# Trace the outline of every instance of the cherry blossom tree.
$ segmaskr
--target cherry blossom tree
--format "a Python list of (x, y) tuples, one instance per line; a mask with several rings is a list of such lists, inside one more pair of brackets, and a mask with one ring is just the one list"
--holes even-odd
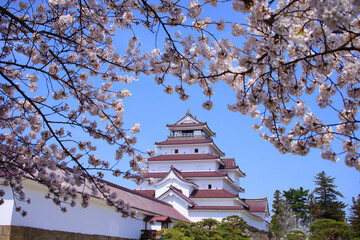
[[(145, 153), (135, 149), (136, 138), (132, 135), (140, 131), (140, 126), (136, 123), (130, 130), (123, 127), (124, 104), (122, 99), (132, 95), (124, 86), (144, 74), (154, 76), (155, 81), (169, 94), (176, 92), (182, 100), (188, 99), (186, 87), (195, 84), (201, 87), (207, 99), (203, 104), (204, 109), (211, 109), (214, 83), (224, 81), (236, 94), (237, 101), (227, 107), (232, 111), (250, 115), (260, 121), (253, 128), (262, 131), (261, 136), (283, 153), (305, 155), (313, 148), (320, 149), (322, 158), (335, 161), (342, 157), (347, 165), (360, 170), (358, 127), (359, 88), (360, 2), (355, 0), (287, 0), (181, 1), (163, 0), (157, 1), (135, 0), (17, 0), (4, 0), (0, 7), (1, 50), (0, 55), (0, 147), (1, 151), (0, 166), (1, 177), (6, 180), (1, 184), (10, 186), (19, 200), (26, 200), (22, 185), (23, 176), (30, 177), (49, 188), (48, 196), (65, 211), (65, 202), (73, 205), (77, 187), (86, 184), (93, 194), (98, 193), (124, 215), (135, 215), (123, 201), (110, 192), (102, 180), (105, 172), (142, 181), (141, 174), (147, 169), (140, 164), (156, 153), (152, 150)], [(114, 161), (107, 161), (96, 155), (95, 139), (117, 146)], [(116, 168), (116, 162), (123, 158), (124, 154), (132, 159), (128, 171)], [(153, 36), (155, 46), (145, 47), (146, 38), (142, 39), (145, 32)], [(87, 206), (90, 194), (83, 193), (82, 206)], [(115, 41), (126, 42), (126, 46), (116, 46)], [(86, 134), (87, 138), (77, 136), (79, 132)], [(216, 10), (225, 14), (214, 14)]]

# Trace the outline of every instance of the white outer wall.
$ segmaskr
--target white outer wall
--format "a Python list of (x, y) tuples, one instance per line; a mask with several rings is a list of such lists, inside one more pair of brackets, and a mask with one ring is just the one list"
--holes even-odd
[(193, 145), (195, 146), (180, 146), (176, 147), (172, 146), (170, 147), (158, 146), (162, 154), (176, 154), (174, 149), (178, 149), (178, 154), (193, 154), (195, 153), (195, 149), (198, 149), (198, 153), (208, 153), (215, 152), (208, 146), (197, 146)]
[(255, 219), (240, 211), (223, 211), (225, 210), (219, 211), (210, 210), (208, 211), (199, 211), (193, 210), (189, 212), (189, 219), (194, 222), (196, 222), (200, 221), (205, 218), (212, 218), (217, 220), (220, 221), (224, 218), (228, 216), (234, 215), (238, 215), (244, 219), (247, 223), (247, 224), (252, 226), (260, 230), (268, 231), (265, 221), (261, 221), (255, 220)]
[(193, 191), (193, 187), (192, 187), (189, 185), (183, 184), (175, 179), (176, 178), (171, 179), (170, 177), (172, 176), (169, 176), (169, 179), (168, 179), (161, 184), (155, 186), (156, 190), (155, 194), (155, 198), (157, 198), (163, 194), (168, 190), (171, 185), (181, 190), (184, 195), (189, 196), (189, 194)]
[(198, 188), (201, 189), (208, 189), (208, 185), (211, 184), (211, 189), (224, 189), (234, 194), (238, 194), (238, 191), (237, 191), (229, 185), (233, 183), (231, 183), (225, 179), (223, 178), (209, 178), (195, 179), (188, 178), (200, 187)]
[(188, 217), (189, 211), (188, 213), (188, 208), (189, 206), (185, 203), (176, 197), (174, 196), (168, 196), (168, 197), (161, 199), (161, 200), (173, 205), (172, 206), (175, 208), (175, 209), (186, 217)]
[(229, 171), (219, 171), (227, 174), (228, 174), (228, 175), (235, 183), (235, 185), (239, 186), (240, 184), (239, 178), (237, 174), (235, 172)]
[[(28, 213), (26, 217), (23, 217), (13, 209), (12, 216), (11, 225), (37, 228), (50, 230), (54, 230), (87, 234), (93, 234), (129, 238), (140, 239), (141, 231), (144, 227), (143, 216), (139, 216), (140, 220), (128, 218), (123, 218), (120, 213), (116, 213), (114, 209), (106, 205), (106, 203), (97, 199), (91, 199), (89, 207), (84, 209), (81, 206), (79, 201), (74, 208), (69, 207), (68, 212), (64, 213), (61, 212), (59, 207), (55, 205), (52, 201), (44, 198), (45, 192), (44, 193), (45, 188), (39, 185), (24, 183), (25, 187), (26, 197), (31, 198), (31, 205), (21, 202), (17, 202), (17, 206), (21, 206)], [(8, 215), (9, 204), (0, 206), (0, 219), (4, 218), (2, 216)], [(1, 225), (3, 222), (1, 219)]]
[[(5, 191), (4, 202), (1, 206), (0, 204), (0, 225), (11, 225), (12, 216), (14, 209), (14, 202), (12, 192), (11, 192), (9, 187), (5, 187), (5, 189), (2, 185), (1, 188), (2, 189)], [(0, 181), (1, 183), (1, 179)]]
[(215, 148), (211, 145), (204, 145), (206, 146), (198, 145), (185, 145), (181, 146), (158, 146), (162, 154), (176, 154), (174, 149), (178, 149), (178, 154), (194, 154), (196, 148), (198, 149), (198, 153), (203, 154), (211, 154), (215, 155), (220, 154), (216, 148)]
[(147, 224), (148, 228), (147, 230), (153, 230), (160, 231), (161, 229), (161, 222), (154, 221), (152, 224), (150, 223)]
[(200, 206), (239, 206), (239, 203), (235, 200), (231, 199), (211, 198), (192, 198), (190, 199), (194, 201)]
[(218, 169), (218, 165), (217, 160), (193, 160), (189, 161), (183, 160), (185, 161), (177, 161), (167, 162), (163, 161), (155, 162), (148, 162), (149, 166), (149, 172), (167, 172), (169, 171), (171, 166), (172, 166), (181, 171), (215, 171)]

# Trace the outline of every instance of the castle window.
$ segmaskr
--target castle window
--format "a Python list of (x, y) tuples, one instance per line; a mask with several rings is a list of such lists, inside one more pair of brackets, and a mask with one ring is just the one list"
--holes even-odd
[(208, 186), (208, 189), (212, 189), (212, 185), (210, 183)]
[(195, 149), (195, 153), (198, 153), (199, 152), (197, 148)]
[(175, 154), (178, 154), (179, 150), (177, 149), (175, 149)]

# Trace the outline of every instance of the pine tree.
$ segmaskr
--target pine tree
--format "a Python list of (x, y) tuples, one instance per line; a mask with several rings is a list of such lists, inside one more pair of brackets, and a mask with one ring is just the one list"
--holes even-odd
[(336, 221), (332, 219), (318, 219), (310, 225), (310, 231), (311, 233), (310, 240), (326, 240), (349, 239), (350, 233), (349, 225), (343, 222)]
[(349, 221), (351, 228), (351, 232), (352, 230), (353, 237), (360, 238), (360, 193), (355, 201), (355, 199), (353, 196), (352, 200), (353, 204), (350, 209), (350, 216)]
[(322, 171), (315, 176), (315, 181), (314, 181), (317, 186), (312, 193), (313, 197), (309, 205), (309, 212), (313, 220), (320, 219), (331, 219), (343, 222), (345, 218), (345, 213), (343, 209), (347, 206), (342, 202), (338, 201), (338, 197), (344, 197), (341, 193), (334, 189), (337, 187), (334, 183), (335, 178), (326, 175), (324, 171)]
[(277, 215), (281, 213), (281, 209), (280, 211), (282, 205), (284, 205), (284, 200), (282, 198), (282, 193), (278, 190), (276, 190), (274, 194), (274, 198), (272, 206), (272, 210), (275, 215)]
[(287, 234), (290, 231), (295, 229), (297, 220), (296, 219), (296, 215), (291, 209), (289, 205), (287, 205), (280, 191), (276, 190), (274, 194), (274, 198), (272, 206), (274, 214), (272, 217), (271, 222), (272, 225), (270, 229), (275, 235), (277, 238), (281, 238)]
[(307, 221), (307, 211), (308, 207), (307, 202), (307, 198), (309, 190), (304, 190), (301, 186), (300, 189), (295, 189), (291, 188), (287, 191), (283, 191), (283, 194), (285, 198), (286, 202), (290, 207), (292, 211), (296, 213), (298, 217), (302, 224), (305, 224)]

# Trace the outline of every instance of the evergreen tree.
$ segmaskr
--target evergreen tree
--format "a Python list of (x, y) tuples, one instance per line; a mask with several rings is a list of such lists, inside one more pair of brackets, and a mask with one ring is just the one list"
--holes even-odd
[(355, 199), (353, 196), (352, 200), (353, 204), (350, 209), (350, 215), (349, 222), (351, 227), (352, 233), (354, 238), (360, 238), (360, 193), (355, 201)]
[(280, 210), (284, 204), (284, 200), (283, 200), (281, 192), (278, 190), (276, 190), (274, 194), (274, 198), (272, 206), (272, 210), (275, 215), (277, 215), (281, 213), (281, 210)]
[(331, 219), (343, 222), (345, 218), (345, 213), (343, 209), (347, 206), (342, 202), (338, 201), (338, 197), (344, 197), (339, 191), (335, 190), (337, 186), (334, 183), (335, 178), (326, 175), (324, 171), (322, 171), (315, 176), (315, 181), (314, 181), (317, 186), (310, 197), (309, 206), (309, 212), (313, 220), (320, 219)]
[(165, 239), (178, 240), (249, 240), (250, 238), (244, 235), (246, 227), (248, 227), (245, 221), (240, 217), (235, 215), (224, 218), (221, 222), (214, 219), (203, 219), (202, 221), (188, 224), (189, 223), (179, 222), (175, 223), (173, 228), (164, 229), (160, 233)]
[(271, 218), (271, 226), (270, 231), (277, 237), (275, 238), (280, 238), (283, 236), (282, 229), (280, 222), (280, 216), (282, 207), (284, 204), (284, 200), (282, 199), (282, 195), (280, 191), (278, 190), (276, 190), (274, 194), (274, 198), (272, 206), (272, 211), (274, 214)]
[(276, 190), (274, 194), (274, 198), (272, 206), (274, 214), (272, 217), (271, 221), (272, 227), (271, 225), (270, 231), (275, 234), (276, 238), (281, 238), (287, 234), (290, 231), (295, 229), (297, 224), (296, 213), (292, 211), (289, 205), (287, 205), (280, 191)]
[(310, 225), (310, 231), (311, 233), (310, 240), (328, 240), (345, 239), (349, 239), (350, 236), (349, 225), (343, 222), (336, 221), (332, 219), (318, 219)]
[(245, 230), (248, 226), (244, 220), (240, 217), (237, 215), (232, 215), (222, 219), (222, 221), (217, 227), (218, 234), (224, 239), (239, 240), (241, 240), (250, 239), (244, 234)]
[(287, 191), (283, 191), (283, 195), (285, 198), (286, 202), (290, 207), (292, 211), (296, 213), (298, 217), (302, 224), (305, 224), (307, 221), (307, 213), (308, 207), (307, 202), (307, 198), (309, 190), (304, 190), (301, 186), (300, 189), (295, 189), (291, 188)]
[(285, 240), (306, 240), (306, 236), (305, 233), (299, 230), (294, 230), (290, 232), (286, 235)]

